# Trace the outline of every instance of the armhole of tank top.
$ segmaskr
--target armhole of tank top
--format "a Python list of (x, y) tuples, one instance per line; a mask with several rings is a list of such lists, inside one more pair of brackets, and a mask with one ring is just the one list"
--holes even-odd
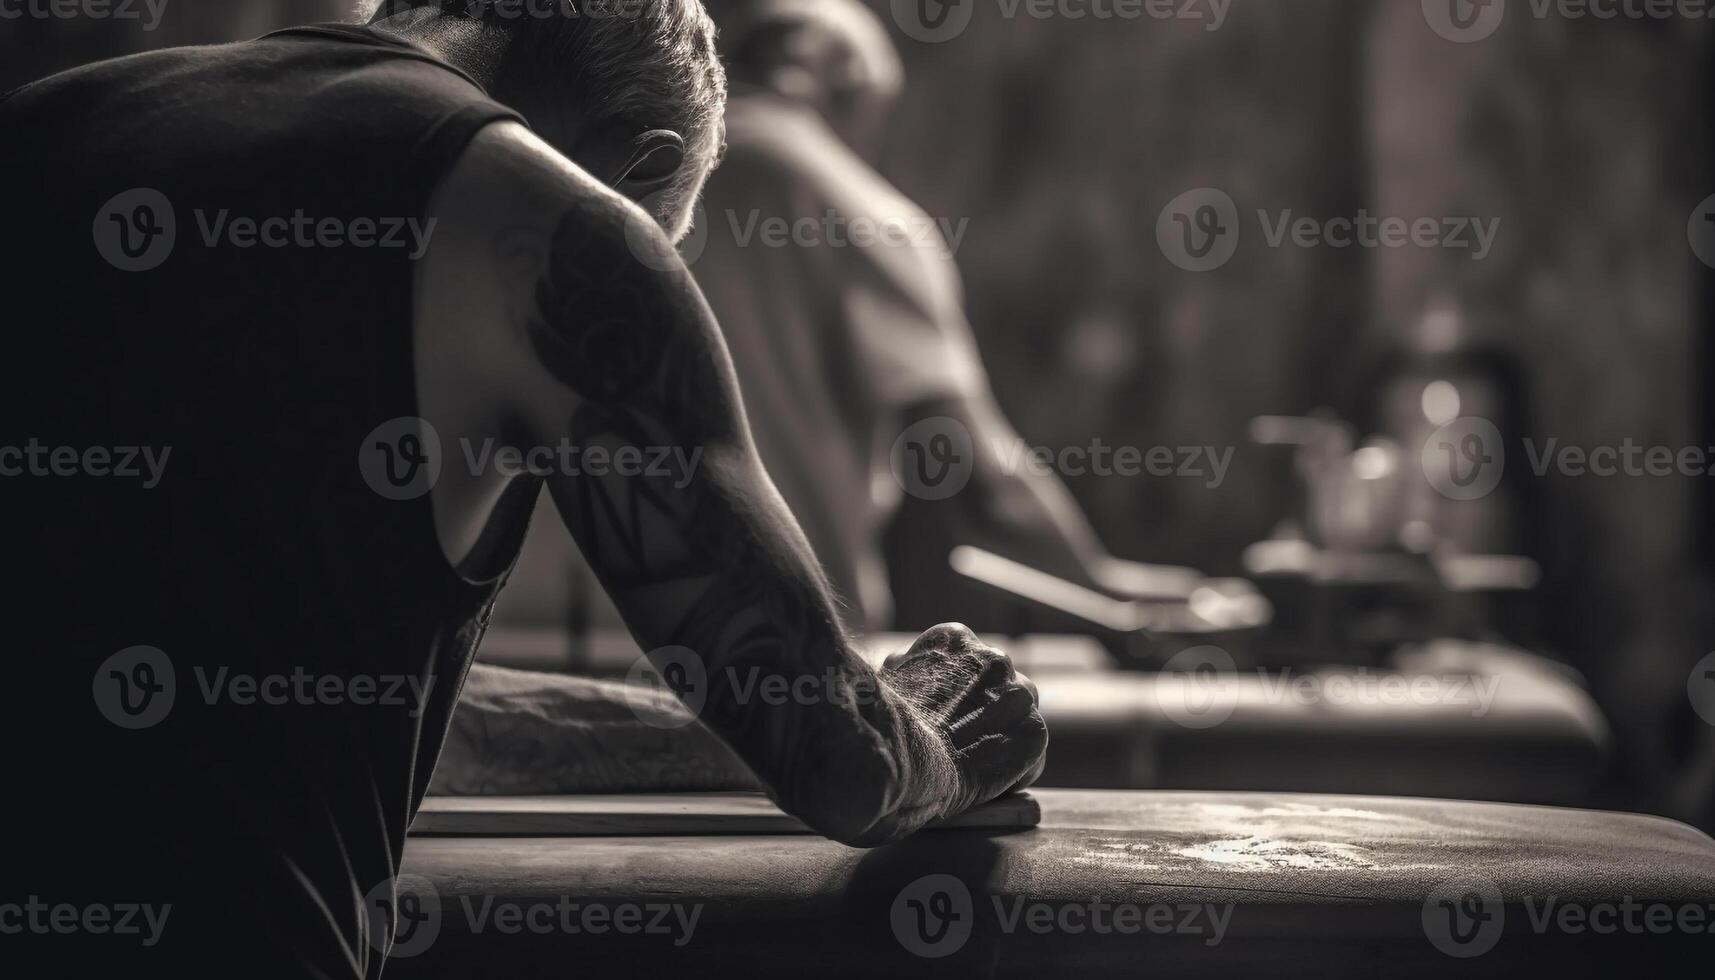
[[(479, 587), (495, 585), (509, 573), (513, 562), (501, 558), (510, 552), (515, 560), (517, 547), (522, 545), (539, 484), (530, 491), (515, 482), (504, 490), (468, 553), (455, 563), (449, 560), (440, 544), (431, 497), (422, 498), (434, 538), (434, 551), (440, 564), (464, 586)], [(523, 116), (490, 100), (453, 110), (428, 128), (411, 151), (409, 158), (416, 170), (427, 164), (429, 169), (422, 172), (418, 208), (420, 217), (426, 217), (434, 196), (472, 142), (488, 126), (509, 121), (524, 123)], [(413, 319), (409, 334), (411, 373), (411, 414), (421, 413), (421, 401), (416, 374), (415, 281), (408, 283), (407, 305)], [(531, 506), (520, 505), (520, 494), (527, 494)]]

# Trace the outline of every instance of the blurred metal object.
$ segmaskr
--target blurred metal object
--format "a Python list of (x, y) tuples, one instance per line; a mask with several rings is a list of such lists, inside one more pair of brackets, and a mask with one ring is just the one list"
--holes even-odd
[(1448, 532), (1469, 525), (1443, 513), (1474, 503), (1495, 514), (1500, 502), (1457, 502), (1438, 495), (1425, 479), (1416, 478), (1416, 460), (1401, 447), (1426, 441), (1436, 419), (1449, 420), (1458, 410), (1459, 393), (1449, 381), (1423, 381), (1424, 371), (1395, 372), (1422, 406), (1412, 425), (1397, 425), (1398, 432), (1359, 441), (1355, 427), (1331, 416), (1261, 417), (1252, 421), (1251, 434), (1259, 443), (1294, 447), (1293, 465), (1304, 494), (1295, 519), (1281, 523), (1271, 539), (1251, 545), (1244, 554), (1244, 567), (1280, 612), (1268, 643), (1271, 659), (1284, 662), (1331, 658), (1373, 663), (1398, 645), (1451, 635), (1483, 635), (1511, 618), (1505, 612), (1531, 593), (1541, 577), (1536, 561), (1520, 555), (1469, 553), (1459, 546), (1469, 535)]
[(1110, 558), (1100, 569), (1099, 583), (1124, 595), (1140, 599), (1186, 599), (1206, 581), (1204, 575), (1193, 568), (1149, 564)]
[(990, 587), (1027, 600), (1099, 630), (1117, 655), (1133, 666), (1156, 666), (1184, 648), (1212, 644), (1237, 655), (1247, 647), (1250, 639), (1273, 620), (1273, 606), (1245, 579), (1203, 579), (1180, 600), (1125, 600), (1111, 597), (972, 546), (959, 546), (950, 553), (949, 564), (957, 573)]
[(1301, 518), (1310, 542), (1330, 550), (1346, 552), (1374, 552), (1398, 547), (1406, 526), (1406, 488), (1404, 455), (1398, 442), (1387, 437), (1374, 437), (1357, 446), (1354, 427), (1331, 417), (1317, 416), (1299, 417), (1265, 416), (1252, 420), (1251, 437), (1260, 444), (1294, 446), (1294, 468), (1304, 490)]

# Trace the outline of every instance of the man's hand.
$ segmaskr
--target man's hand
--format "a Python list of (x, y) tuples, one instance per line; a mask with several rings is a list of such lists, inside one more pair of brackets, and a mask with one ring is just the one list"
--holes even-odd
[[(984, 645), (966, 626), (945, 623), (925, 631), (907, 651), (888, 657), (880, 671), (881, 680), (904, 704), (906, 713), (916, 724), (932, 761), (917, 770), (930, 776), (916, 789), (929, 807), (902, 807), (905, 819), (952, 816), (1033, 782), (1043, 770), (1048, 734), (1037, 708), (1037, 691), (1001, 651)], [(889, 822), (875, 827), (870, 836), (878, 840), (893, 838), (916, 828)]]

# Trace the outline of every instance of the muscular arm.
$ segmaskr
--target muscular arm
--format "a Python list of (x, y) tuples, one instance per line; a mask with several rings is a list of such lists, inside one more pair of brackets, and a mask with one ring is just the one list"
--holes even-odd
[[(511, 409), (502, 424), (514, 446), (577, 446), (583, 466), (547, 478), (564, 521), (643, 649), (689, 652), (705, 689), (699, 718), (753, 771), (779, 805), (828, 837), (864, 845), (890, 839), (1001, 791), (970, 777), (943, 732), (858, 658), (848, 644), (820, 571), (750, 443), (730, 364), (712, 316), (690, 276), (648, 218), (545, 149), (519, 161), (517, 144), (479, 145), (462, 165), (482, 174), (466, 200), (449, 195), (453, 229), (486, 225), (484, 266), (503, 270), (504, 352), (472, 349), (469, 358), (488, 362), (471, 370)], [(741, 681), (774, 677), (794, 696), (764, 699)]]
[(470, 670), (429, 790), (441, 794), (535, 794), (743, 790), (759, 788), (755, 776), (676, 699), (662, 692), (604, 681), (476, 664)]
[[(938, 420), (951, 419), (968, 431), (976, 459), (967, 486), (946, 500), (927, 502), (957, 530), (960, 543), (970, 544), (1091, 589), (1140, 598), (1185, 598), (1201, 579), (1194, 570), (1132, 563), (1109, 554), (1060, 477), (1027, 466), (1023, 445), (993, 397), (965, 313), (962, 287), (949, 245), (938, 235), (861, 248), (837, 249), (828, 257), (829, 281), (843, 293), (844, 327), (865, 387), (878, 393), (884, 413), (877, 424), (897, 424), (900, 433), (923, 421), (929, 431), (940, 431)], [(813, 142), (802, 152), (764, 140), (768, 151), (739, 156), (746, 164), (781, 167), (779, 174), (762, 169), (751, 183), (789, 188), (807, 181), (824, 192), (833, 211), (878, 221), (898, 220), (902, 227), (928, 227), (930, 219), (860, 161), (849, 159), (844, 147)], [(771, 202), (778, 213), (791, 213), (796, 203), (784, 197)]]
[[(1184, 597), (1202, 580), (1195, 570), (1140, 564), (1109, 555), (1061, 478), (1027, 465), (1022, 442), (990, 394), (985, 393), (921, 403), (908, 410), (903, 425), (934, 418), (955, 419), (971, 433), (974, 456), (970, 481), (962, 491), (947, 500), (922, 505), (949, 509), (961, 542), (976, 546), (1088, 588), (1130, 596)], [(1007, 456), (1005, 451), (1017, 447), (1017, 458)]]

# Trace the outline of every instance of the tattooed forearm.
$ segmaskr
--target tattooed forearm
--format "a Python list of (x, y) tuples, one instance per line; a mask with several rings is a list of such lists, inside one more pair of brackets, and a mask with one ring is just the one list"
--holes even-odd
[[(622, 474), (582, 474), (549, 483), (560, 510), (586, 557), (646, 650), (671, 645), (693, 650), (710, 682), (702, 718), (757, 773), (784, 808), (852, 837), (881, 817), (933, 805), (901, 798), (902, 789), (923, 787), (913, 771), (923, 753), (903, 750), (907, 740), (921, 737), (912, 720), (849, 647), (824, 579), (800, 531), (755, 457), (727, 356), (708, 310), (684, 269), (664, 274), (627, 259), (628, 237), (574, 212), (545, 234), (530, 303), (516, 311), (537, 358), (576, 398), (560, 432), (581, 446), (696, 449), (700, 465), (679, 484)], [(759, 674), (783, 683), (793, 696), (765, 699), (731, 685), (732, 676)], [(498, 246), (514, 264), (522, 234), (508, 233)]]
[(671, 698), (641, 689), (628, 690), (615, 683), (476, 665), (467, 680), (431, 784), (432, 793), (464, 795), (519, 795), (575, 793), (708, 791), (758, 788), (756, 780), (732, 752)]

